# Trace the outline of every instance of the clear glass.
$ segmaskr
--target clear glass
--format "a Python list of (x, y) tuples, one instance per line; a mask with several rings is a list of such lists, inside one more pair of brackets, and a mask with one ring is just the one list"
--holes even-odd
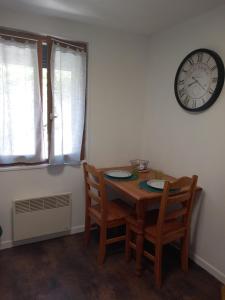
[(134, 160), (130, 160), (130, 162), (133, 168), (139, 171), (143, 171), (148, 169), (149, 161), (147, 160), (136, 159)]

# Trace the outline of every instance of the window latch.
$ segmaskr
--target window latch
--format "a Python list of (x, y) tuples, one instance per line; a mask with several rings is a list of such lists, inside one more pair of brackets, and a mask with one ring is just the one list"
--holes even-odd
[(50, 113), (50, 120), (52, 120), (58, 117), (58, 116), (53, 113)]

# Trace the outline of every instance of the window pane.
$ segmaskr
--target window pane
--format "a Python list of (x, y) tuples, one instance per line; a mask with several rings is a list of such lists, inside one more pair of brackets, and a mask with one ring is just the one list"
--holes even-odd
[(51, 68), (53, 103), (53, 114), (54, 112), (53, 127), (51, 149), (51, 155), (50, 159), (51, 163), (66, 163), (64, 162), (77, 163), (80, 161), (80, 157), (83, 134), (85, 109), (86, 72), (86, 53), (81, 52), (70, 48), (65, 48), (58, 45), (53, 45), (51, 60)]
[[(55, 155), (61, 155), (61, 147), (63, 147), (63, 154), (69, 154), (73, 152), (72, 143), (72, 133), (73, 127), (72, 104), (73, 100), (71, 92), (72, 86), (72, 75), (70, 71), (59, 70), (55, 70), (55, 86), (54, 84), (55, 92), (55, 109), (57, 117), (55, 120)], [(63, 136), (63, 144), (60, 143), (61, 136)], [(61, 84), (63, 84), (63, 90), (61, 90)], [(61, 99), (63, 99), (63, 105), (61, 105)], [(59, 112), (62, 108), (62, 113)]]
[(63, 163), (65, 162), (76, 163), (80, 161), (80, 157), (83, 135), (85, 108), (85, 99), (86, 77), (86, 53), (74, 50), (75, 49), (61, 47), (60, 45), (53, 45), (53, 52), (51, 58), (51, 72), (53, 96), (53, 114), (54, 112), (53, 127), (51, 149), (51, 163)]
[[(5, 65), (0, 65), (0, 89), (1, 109), (4, 113), (4, 117), (2, 120), (4, 130), (1, 131), (1, 140), (4, 140), (4, 144), (0, 144), (0, 151), (1, 155), (35, 155), (34, 124), (34, 113), (33, 88), (33, 68), (28, 66), (9, 64), (6, 69)], [(7, 79), (7, 90), (6, 92), (4, 84)]]
[(0, 125), (0, 163), (25, 162), (29, 161), (34, 162), (40, 161), (40, 157), (42, 144), (42, 132), (41, 125), (42, 121), (41, 112), (41, 105), (39, 85), (37, 50), (37, 44), (20, 43), (13, 41), (7, 41), (2, 39), (0, 42)]

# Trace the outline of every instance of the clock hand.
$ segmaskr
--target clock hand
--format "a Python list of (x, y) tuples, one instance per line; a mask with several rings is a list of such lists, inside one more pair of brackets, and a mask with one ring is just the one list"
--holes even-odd
[(202, 89), (206, 91), (206, 90), (203, 86), (199, 81), (196, 81), (196, 82)]
[(191, 82), (189, 85), (188, 83), (188, 87), (189, 87), (196, 83), (196, 81)]
[(192, 79), (195, 80), (195, 81), (202, 89), (206, 91), (206, 90), (200, 82), (193, 76), (192, 75)]

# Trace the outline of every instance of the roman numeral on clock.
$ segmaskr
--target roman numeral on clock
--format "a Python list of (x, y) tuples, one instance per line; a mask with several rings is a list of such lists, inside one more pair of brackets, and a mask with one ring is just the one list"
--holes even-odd
[(216, 69), (216, 65), (212, 67), (211, 66), (210, 70), (213, 71)]
[(183, 104), (186, 106), (188, 106), (189, 100), (190, 102), (190, 97), (188, 96), (187, 95), (183, 101)]
[(185, 92), (184, 88), (182, 88), (182, 89), (178, 91), (180, 97), (182, 98), (184, 96)]
[(213, 79), (212, 77), (212, 82), (215, 83), (219, 80), (217, 79), (219, 78), (215, 77)]
[(183, 85), (184, 84), (184, 80), (179, 80), (178, 83), (178, 85)]
[(192, 100), (192, 108), (196, 108), (197, 101), (196, 100)]
[(202, 53), (198, 53), (197, 56), (198, 56), (197, 61), (199, 63), (201, 63), (203, 58), (203, 54)]
[(194, 64), (193, 59), (192, 57), (188, 59), (188, 61), (192, 66)]
[(211, 87), (209, 90), (209, 94), (213, 94), (214, 91)]

